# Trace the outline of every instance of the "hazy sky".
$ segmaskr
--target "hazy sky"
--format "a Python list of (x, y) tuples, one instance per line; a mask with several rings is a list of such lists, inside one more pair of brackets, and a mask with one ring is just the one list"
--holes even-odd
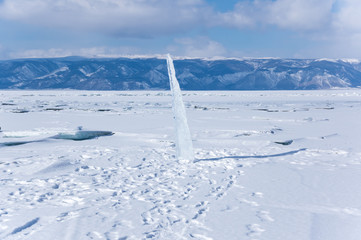
[(0, 59), (31, 57), (54, 57), (74, 55), (83, 56), (102, 56), (147, 55), (170, 53), (177, 56), (204, 57), (271, 57), (294, 58), (361, 58), (361, 0), (355, 0), (157, 0), (0, 0)]

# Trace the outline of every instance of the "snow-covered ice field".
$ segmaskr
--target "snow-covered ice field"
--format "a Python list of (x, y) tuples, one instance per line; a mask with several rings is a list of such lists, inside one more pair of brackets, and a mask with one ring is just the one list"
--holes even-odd
[[(2, 129), (0, 141), (0, 239), (69, 240), (96, 239), (148, 239), (287, 240), (360, 240), (361, 234), (361, 90), (331, 90), (325, 91), (183, 92), (196, 160), (191, 163), (178, 162), (175, 157), (174, 130), (170, 92), (161, 91), (141, 92), (38, 91), (0, 91), (0, 125)], [(79, 126), (86, 130), (110, 131), (115, 134), (79, 141), (55, 138), (59, 133), (74, 136)]]

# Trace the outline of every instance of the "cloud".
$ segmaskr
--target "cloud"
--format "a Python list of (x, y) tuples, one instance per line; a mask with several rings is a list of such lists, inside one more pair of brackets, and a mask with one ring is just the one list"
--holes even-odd
[(274, 1), (270, 0), (256, 0), (252, 1), (248, 0), (249, 1), (241, 1), (237, 3), (232, 11), (218, 14), (219, 22), (238, 29), (266, 27), (272, 25), (284, 29), (303, 31), (316, 30), (323, 27), (329, 23), (332, 16), (332, 7), (335, 0), (278, 0)]
[(303, 30), (317, 30), (324, 27), (329, 23), (332, 18), (332, 12), (331, 12), (334, 0), (295, 0), (291, 1), (287, 0), (279, 0), (269, 5), (269, 10), (270, 12), (266, 19), (271, 23), (276, 25), (282, 28), (290, 29)]
[(8, 57), (8, 53), (6, 48), (0, 43), (0, 59), (6, 59)]
[(336, 29), (340, 31), (347, 32), (356, 32), (361, 33), (361, 1), (357, 0), (341, 0), (343, 1), (339, 1), (339, 9), (336, 15), (335, 16), (333, 24)]
[[(141, 54), (141, 50), (133, 47), (120, 47), (116, 48), (100, 47), (94, 47), (90, 48), (70, 49), (57, 48), (43, 49), (30, 49), (22, 51), (15, 51), (7, 52), (6, 55), (0, 55), (5, 58), (15, 59), (18, 58), (51, 58), (72, 56), (93, 57), (120, 57), (124, 56), (133, 55), (137, 53)], [(0, 51), (1, 54), (1, 48)]]
[(348, 31), (361, 31), (360, 18), (361, 4), (360, 0), (240, 0), (231, 11), (223, 12), (214, 9), (204, 0), (77, 0), (4, 0), (0, 5), (0, 18), (54, 28), (62, 28), (80, 31), (89, 31), (123, 37), (153, 37), (178, 33), (185, 33), (198, 28), (205, 29), (219, 26), (242, 30), (251, 28), (256, 30), (275, 26), (282, 29), (298, 32), (310, 32), (325, 31), (325, 29), (348, 29)]
[[(173, 44), (168, 47), (169, 51), (178, 55), (201, 56), (230, 55), (229, 51), (220, 43), (205, 37), (188, 38), (178, 36), (186, 36), (194, 33), (204, 35), (213, 29), (222, 28), (232, 29), (233, 37), (238, 32), (243, 32), (243, 37), (251, 29), (253, 33), (276, 30), (272, 36), (282, 33), (287, 37), (286, 41), (293, 42), (292, 37), (299, 41), (303, 39), (312, 44), (313, 48), (305, 45), (305, 49), (298, 49), (299, 56), (309, 56), (315, 53), (326, 55), (345, 52), (351, 55), (361, 52), (360, 36), (361, 32), (361, 1), (357, 0), (240, 0), (231, 11), (221, 11), (214, 8), (204, 0), (42, 0), (0, 0), (0, 20), (14, 21), (54, 29), (63, 29), (76, 32), (87, 32), (106, 35), (109, 39), (125, 37), (140, 38), (157, 38), (164, 35), (169, 39), (177, 37)], [(1, 54), (40, 56), (61, 55), (60, 51), (64, 51), (64, 55), (87, 55), (93, 51), (95, 55), (117, 54), (129, 51), (126, 50), (102, 49), (96, 46), (92, 51), (89, 47), (85, 53), (78, 50), (65, 50), (60, 47), (46, 50), (33, 50), (12, 52), (0, 49)], [(138, 46), (144, 50), (150, 47), (138, 42), (133, 45)], [(130, 53), (138, 54), (141, 50), (133, 48), (128, 48)], [(151, 49), (147, 53), (152, 54)]]
[[(63, 48), (36, 49), (18, 50), (11, 50), (3, 51), (0, 44), (0, 59), (36, 58), (52, 58), (72, 56), (93, 57), (129, 57), (140, 56), (144, 57), (155, 56), (161, 56), (155, 52), (149, 51), (136, 47), (129, 46), (115, 47), (105, 47), (105, 46), (75, 49)], [(228, 52), (223, 45), (206, 37), (200, 36), (201, 37), (189, 38), (181, 38), (175, 39), (173, 44), (169, 45), (166, 50), (173, 55), (185, 57), (207, 57), (224, 56), (228, 54)]]
[(280, 29), (289, 30), (301, 33), (310, 33), (314, 36), (316, 34), (332, 33), (337, 34), (337, 33), (346, 32), (350, 34), (357, 34), (361, 33), (361, 1), (357, 0), (247, 0), (243, 1), (239, 1), (235, 6), (233, 10), (223, 13), (217, 12), (218, 24), (221, 26), (227, 26), (241, 30), (246, 29), (264, 29), (274, 26)]
[(60, 28), (100, 32), (117, 36), (144, 37), (155, 37), (153, 36), (182, 32), (192, 29), (197, 26), (204, 25), (208, 15), (212, 12), (211, 8), (207, 6), (203, 0), (151, 0), (147, 1), (143, 0), (31, 0), (5, 0), (0, 5), (0, 18), (33, 24), (53, 28)]
[[(225, 26), (242, 31), (246, 29), (250, 29), (254, 31), (258, 31), (279, 29), (285, 31), (296, 39), (303, 39), (312, 45), (306, 44), (304, 49), (295, 50), (294, 56), (301, 57), (317, 57), (321, 56), (338, 57), (356, 57), (360, 58), (361, 54), (361, 1), (357, 0), (246, 0), (237, 2), (233, 10), (222, 13), (217, 13), (218, 22), (219, 26)], [(288, 40), (293, 42), (293, 39)]]
[(175, 55), (181, 56), (196, 57), (207, 57), (224, 56), (228, 53), (224, 46), (220, 43), (212, 40), (207, 37), (200, 36), (195, 38), (181, 38), (175, 39), (174, 44), (170, 46), (166, 49), (171, 53)]

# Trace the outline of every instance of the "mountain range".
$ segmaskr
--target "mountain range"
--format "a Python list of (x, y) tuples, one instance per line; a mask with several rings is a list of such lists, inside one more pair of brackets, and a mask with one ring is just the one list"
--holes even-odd
[[(220, 59), (216, 60), (202, 59), (175, 59), (174, 63), (178, 80), (183, 90), (298, 90), (344, 88), (361, 88), (361, 63), (357, 61), (322, 59), (271, 59)], [(0, 61), (0, 89), (70, 89), (93, 90), (164, 90), (169, 89), (168, 71), (165, 59), (155, 58), (96, 58), (67, 57), (63, 58), (21, 59)]]

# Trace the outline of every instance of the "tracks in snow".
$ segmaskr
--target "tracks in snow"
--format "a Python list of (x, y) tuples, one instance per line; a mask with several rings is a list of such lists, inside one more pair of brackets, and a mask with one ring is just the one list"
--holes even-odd
[[(169, 154), (170, 150), (142, 149), (130, 149), (120, 150), (97, 147), (93, 148), (85, 146), (80, 149), (57, 149), (58, 153), (43, 157), (39, 152), (36, 158), (30, 157), (18, 160), (19, 167), (24, 166), (39, 158), (47, 159), (41, 168), (31, 171), (21, 179), (15, 179), (9, 182), (4, 181), (0, 184), (8, 190), (4, 205), (2, 223), (12, 219), (10, 212), (27, 214), (44, 209), (48, 210), (47, 217), (39, 220), (13, 235), (21, 236), (44, 237), (49, 232), (62, 228), (65, 234), (62, 239), (120, 239), (212, 239), (212, 232), (214, 227), (222, 224), (222, 219), (215, 217), (219, 212), (237, 215), (246, 209), (254, 218), (256, 222), (247, 223), (236, 231), (239, 237), (251, 236), (249, 227), (272, 219), (267, 211), (260, 208), (254, 199), (259, 195), (253, 196), (240, 185), (243, 174), (242, 165), (237, 164), (233, 159), (216, 162), (179, 163)], [(13, 232), (23, 225), (10, 221), (7, 228), (0, 232), (0, 236), (4, 237), (7, 231)]]

